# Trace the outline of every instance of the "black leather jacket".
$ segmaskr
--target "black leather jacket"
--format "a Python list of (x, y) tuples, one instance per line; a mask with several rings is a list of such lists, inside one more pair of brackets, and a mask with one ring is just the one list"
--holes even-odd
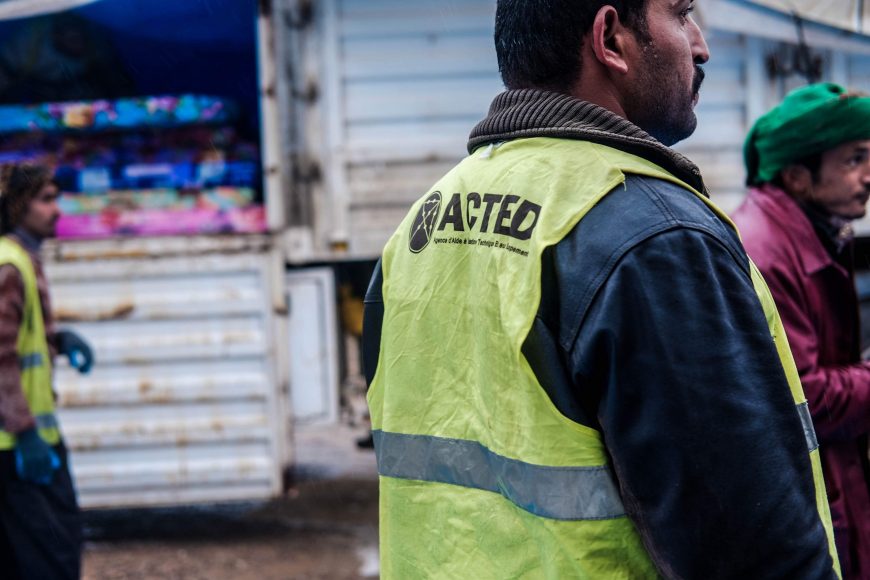
[[(832, 561), (816, 506), (811, 467), (803, 431), (759, 301), (751, 283), (748, 259), (735, 232), (718, 218), (696, 195), (671, 183), (647, 177), (629, 176), (627, 183), (608, 194), (566, 238), (543, 254), (542, 304), (522, 350), (543, 387), (563, 415), (602, 432), (626, 507), (659, 571), (668, 578), (833, 578)], [(364, 329), (364, 365), (370, 381), (376, 368), (383, 313), (380, 266), (367, 293)], [(533, 109), (551, 98), (546, 92), (526, 103)], [(637, 142), (624, 147), (638, 155)]]

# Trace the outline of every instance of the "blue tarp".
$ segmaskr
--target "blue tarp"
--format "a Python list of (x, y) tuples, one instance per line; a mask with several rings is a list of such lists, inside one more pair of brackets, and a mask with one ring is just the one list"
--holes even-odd
[(114, 54), (114, 58), (134, 87), (125, 86), (126, 96), (140, 95), (209, 94), (231, 98), (240, 104), (243, 111), (255, 119), (258, 101), (256, 23), (257, 5), (255, 0), (101, 0), (62, 14), (0, 22), (0, 53), (4, 45), (38, 23), (72, 14), (89, 22), (89, 33)]

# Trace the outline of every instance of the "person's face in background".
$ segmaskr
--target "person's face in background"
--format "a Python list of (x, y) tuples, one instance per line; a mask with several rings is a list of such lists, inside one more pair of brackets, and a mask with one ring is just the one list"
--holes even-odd
[(29, 203), (20, 224), (26, 231), (40, 239), (44, 239), (54, 237), (56, 233), (56, 226), (61, 214), (58, 202), (59, 193), (58, 187), (50, 182), (44, 185)]
[(628, 119), (669, 147), (692, 134), (698, 125), (694, 109), (699, 97), (699, 89), (705, 75), (700, 65), (710, 60), (709, 50), (700, 29), (691, 16), (695, 0), (646, 0), (646, 34), (638, 34), (634, 55), (633, 73), (626, 84), (625, 112)]
[(850, 219), (862, 218), (865, 214), (867, 202), (870, 197), (870, 140), (863, 140), (843, 144), (823, 154), (817, 182), (813, 184), (810, 195), (811, 200), (833, 215)]
[(785, 169), (782, 174), (784, 186), (795, 198), (815, 205), (831, 215), (851, 220), (863, 217), (866, 213), (866, 207), (870, 194), (870, 140), (861, 140), (844, 143), (821, 154), (819, 169), (814, 176), (807, 167), (793, 165)]

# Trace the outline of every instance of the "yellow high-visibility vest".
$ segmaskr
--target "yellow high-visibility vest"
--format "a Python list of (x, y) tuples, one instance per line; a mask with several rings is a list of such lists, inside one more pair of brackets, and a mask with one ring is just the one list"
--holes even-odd
[[(21, 374), (21, 385), (31, 412), (35, 417), (40, 436), (48, 443), (54, 445), (60, 441), (60, 435), (55, 416), (55, 407), (52, 386), (51, 362), (34, 266), (28, 253), (17, 243), (7, 237), (1, 237), (0, 242), (0, 265), (11, 264), (20, 272), (24, 287), (24, 304), (22, 325), (19, 330), (17, 342), (17, 349)], [(16, 440), (14, 435), (0, 429), (0, 450), (8, 450), (15, 447)]]
[[(385, 248), (382, 261), (384, 316), (378, 365), (368, 396), (379, 471), (380, 499), (381, 570), (382, 578), (652, 578), (658, 575), (631, 520), (626, 516), (600, 431), (569, 420), (556, 409), (521, 352), (541, 300), (541, 257), (545, 249), (560, 242), (601, 199), (633, 173), (674, 182), (698, 195), (725, 223), (734, 224), (704, 196), (656, 164), (608, 147), (577, 140), (533, 138), (508, 141), (482, 155), (480, 149), (447, 174), (413, 207)], [(807, 436), (820, 517), (827, 532), (835, 568), (838, 564), (817, 446), (801, 385), (772, 296), (753, 264), (752, 278)]]

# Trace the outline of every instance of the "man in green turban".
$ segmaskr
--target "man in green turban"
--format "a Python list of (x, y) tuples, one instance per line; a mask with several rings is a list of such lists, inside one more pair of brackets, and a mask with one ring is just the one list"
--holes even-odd
[(838, 549), (844, 578), (870, 578), (870, 501), (867, 444), (870, 427), (870, 364), (861, 360), (858, 306), (854, 282), (851, 221), (864, 216), (870, 191), (870, 97), (848, 92), (836, 84), (815, 84), (794, 91), (755, 123), (746, 141), (744, 151), (749, 195), (733, 216), (741, 232), (746, 250), (763, 274), (777, 304), (809, 403), (818, 438)]

